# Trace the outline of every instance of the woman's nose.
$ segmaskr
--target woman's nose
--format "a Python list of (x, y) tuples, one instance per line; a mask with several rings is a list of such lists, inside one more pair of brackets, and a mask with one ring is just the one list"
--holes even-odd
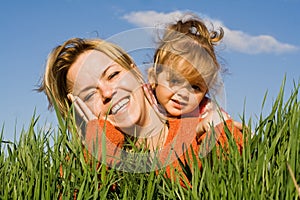
[(101, 84), (99, 84), (99, 88), (103, 104), (106, 104), (110, 102), (113, 96), (116, 92), (115, 88), (111, 85), (103, 83)]

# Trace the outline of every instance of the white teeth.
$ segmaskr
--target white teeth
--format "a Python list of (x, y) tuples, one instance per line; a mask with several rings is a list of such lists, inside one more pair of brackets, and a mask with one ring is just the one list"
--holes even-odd
[(111, 113), (114, 114), (115, 114), (129, 102), (129, 98), (126, 98), (122, 100), (111, 108)]

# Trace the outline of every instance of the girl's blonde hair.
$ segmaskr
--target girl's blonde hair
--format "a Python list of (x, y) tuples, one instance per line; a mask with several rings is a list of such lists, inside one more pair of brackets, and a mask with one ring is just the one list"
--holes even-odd
[(177, 23), (168, 25), (159, 43), (159, 46), (154, 55), (154, 66), (148, 70), (148, 79), (154, 90), (157, 81), (157, 77), (164, 67), (170, 68), (180, 74), (192, 84), (203, 87), (204, 85), (208, 91), (218, 87), (220, 80), (219, 71), (220, 73), (220, 65), (217, 59), (214, 47), (223, 37), (224, 33), (222, 27), (218, 31), (212, 30), (210, 32), (204, 23), (200, 18), (193, 16), (193, 18), (184, 21), (180, 19)]
[(144, 83), (144, 81), (141, 73), (135, 65), (131, 57), (124, 51), (116, 45), (100, 39), (89, 39), (73, 38), (68, 40), (62, 44), (53, 49), (49, 55), (47, 60), (45, 72), (41, 83), (38, 89), (39, 92), (44, 92), (48, 98), (49, 104), (49, 108), (52, 108), (54, 103), (56, 104), (58, 109), (62, 116), (66, 118), (68, 113), (69, 108), (71, 103), (67, 96), (68, 93), (72, 92), (70, 88), (67, 88), (67, 75), (68, 71), (72, 65), (81, 54), (89, 50), (96, 50), (101, 52), (105, 54), (121, 66), (128, 70), (131, 70), (132, 72), (141, 83)]

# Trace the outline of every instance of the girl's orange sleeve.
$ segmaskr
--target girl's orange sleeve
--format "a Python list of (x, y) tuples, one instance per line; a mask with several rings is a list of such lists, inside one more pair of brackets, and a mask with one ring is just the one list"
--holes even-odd
[[(225, 131), (226, 131), (227, 127), (234, 140), (237, 146), (238, 150), (240, 154), (242, 153), (243, 145), (243, 137), (242, 130), (235, 126), (232, 119), (227, 119), (224, 124), (223, 122), (214, 127), (215, 134), (214, 138), (216, 143), (216, 146), (221, 145), (221, 147), (226, 149), (228, 146), (228, 138)], [(206, 138), (211, 136), (211, 131), (210, 133), (206, 133), (201, 136), (201, 137), (197, 139), (197, 142), (201, 145)]]

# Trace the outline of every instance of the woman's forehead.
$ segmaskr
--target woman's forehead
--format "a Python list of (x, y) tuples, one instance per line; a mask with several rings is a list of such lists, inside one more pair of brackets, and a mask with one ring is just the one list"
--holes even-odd
[(90, 50), (81, 54), (74, 63), (73, 63), (68, 71), (67, 76), (68, 83), (71, 84), (68, 86), (79, 87), (94, 80), (97, 80), (105, 71), (108, 67), (115, 63), (113, 60), (103, 53), (99, 51), (94, 50)]
[(113, 64), (114, 62), (111, 58), (104, 53), (96, 50), (90, 50), (82, 54), (79, 58), (81, 57), (81, 66), (89, 68), (94, 68), (95, 66), (99, 68), (100, 69), (104, 69), (108, 67), (108, 66)]
[(77, 60), (72, 65), (70, 70), (72, 70), (78, 75), (88, 73), (91, 75), (99, 75), (99, 73), (103, 73), (109, 66), (114, 64), (115, 62), (109, 57), (105, 54), (99, 51), (95, 50), (90, 50), (86, 52), (85, 52), (79, 56)]

